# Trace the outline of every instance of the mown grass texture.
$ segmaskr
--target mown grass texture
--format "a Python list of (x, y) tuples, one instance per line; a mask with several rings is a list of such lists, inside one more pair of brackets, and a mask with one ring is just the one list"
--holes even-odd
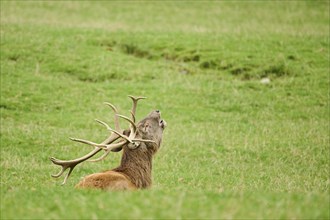
[[(329, 219), (329, 1), (303, 2), (119, 2), (63, 2), (1, 1), (1, 219), (60, 219), (171, 218), (181, 219), (192, 218), (288, 218), (309, 219)], [(59, 171), (49, 160), (50, 155), (65, 159), (76, 158), (88, 152), (90, 148), (68, 141), (69, 136), (101, 141), (108, 133), (94, 122), (94, 117), (113, 124), (111, 111), (102, 104), (106, 100), (118, 106), (122, 114), (129, 115), (130, 104), (129, 94), (147, 96), (139, 105), (137, 115), (138, 120), (154, 109), (161, 109), (162, 115), (168, 124), (162, 148), (154, 159), (152, 189), (133, 192), (110, 192), (77, 190), (73, 188), (80, 178), (88, 174), (115, 167), (120, 162), (120, 153), (113, 153), (104, 161), (97, 163), (87, 163), (77, 166), (65, 186), (60, 186), (60, 181), (49, 176)], [(271, 81), (267, 84), (260, 83), (264, 77)]]

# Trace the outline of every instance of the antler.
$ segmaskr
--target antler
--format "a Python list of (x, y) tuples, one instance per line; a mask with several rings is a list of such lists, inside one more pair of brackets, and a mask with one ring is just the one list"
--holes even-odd
[[(109, 125), (102, 121), (95, 120), (106, 127), (111, 133), (109, 137), (99, 144), (86, 140), (74, 138), (70, 138), (71, 140), (96, 147), (91, 152), (79, 158), (72, 160), (61, 160), (51, 157), (50, 159), (54, 164), (62, 167), (61, 171), (57, 174), (51, 176), (57, 178), (63, 174), (65, 170), (69, 169), (69, 170), (63, 181), (62, 185), (64, 185), (76, 165), (85, 161), (92, 157), (102, 150), (106, 151), (102, 156), (96, 159), (88, 161), (94, 162), (102, 160), (112, 151), (117, 151), (121, 149), (125, 144), (129, 143), (129, 148), (133, 149), (138, 147), (140, 143), (138, 142), (153, 142), (155, 141), (140, 139), (136, 138), (137, 132), (137, 127), (135, 123), (135, 116), (137, 105), (138, 100), (146, 98), (144, 97), (137, 97), (129, 96), (133, 101), (131, 113), (132, 119), (122, 115), (119, 115), (116, 107), (112, 103), (104, 103), (109, 106), (114, 112), (114, 119), (115, 129), (112, 129)], [(120, 129), (119, 118), (124, 119), (130, 123), (130, 133), (128, 137), (123, 134), (123, 130)], [(115, 142), (119, 139), (123, 139), (117, 142)]]

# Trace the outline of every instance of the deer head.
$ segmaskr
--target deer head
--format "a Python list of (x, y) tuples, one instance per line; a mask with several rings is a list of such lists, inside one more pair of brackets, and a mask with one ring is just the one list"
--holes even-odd
[(166, 126), (166, 122), (162, 119), (161, 118), (161, 114), (159, 110), (156, 110), (152, 112), (146, 117), (138, 123), (137, 128), (137, 132), (141, 139), (146, 140), (151, 140), (154, 142), (148, 142), (156, 145), (157, 149), (160, 147), (162, 139), (163, 130), (164, 130)]
[[(68, 178), (76, 165), (85, 161), (95, 162), (103, 160), (110, 152), (117, 152), (123, 149), (127, 151), (142, 150), (147, 150), (152, 151), (153, 155), (159, 148), (162, 140), (162, 135), (163, 131), (166, 126), (166, 122), (161, 117), (160, 111), (158, 110), (153, 111), (144, 119), (137, 123), (135, 116), (138, 100), (146, 98), (144, 97), (137, 97), (129, 96), (133, 102), (130, 118), (119, 114), (117, 109), (112, 103), (104, 103), (114, 111), (114, 119), (115, 129), (111, 128), (107, 123), (96, 119), (96, 121), (106, 127), (106, 129), (111, 133), (109, 137), (100, 143), (96, 143), (87, 140), (74, 138), (70, 138), (71, 140), (89, 145), (94, 147), (94, 150), (79, 158), (72, 160), (61, 160), (51, 157), (50, 159), (54, 164), (62, 167), (61, 171), (57, 174), (51, 177), (58, 178), (63, 174), (65, 170), (70, 169), (66, 175), (62, 184), (65, 184)], [(130, 123), (129, 129), (122, 130), (119, 123), (120, 118), (125, 120)], [(101, 151), (105, 153), (99, 158), (92, 160), (88, 160)]]

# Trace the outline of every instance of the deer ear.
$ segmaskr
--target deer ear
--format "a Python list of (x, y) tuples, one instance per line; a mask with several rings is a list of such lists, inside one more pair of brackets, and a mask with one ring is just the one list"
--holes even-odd
[(122, 147), (119, 147), (111, 149), (112, 152), (120, 152), (122, 149)]
[[(111, 149), (112, 152), (120, 152), (122, 149), (122, 147), (119, 147)], [(123, 133), (124, 135), (129, 136), (130, 134), (130, 130), (126, 129), (128, 130), (124, 130)]]
[(131, 135), (130, 134), (130, 130), (127, 129), (123, 131), (123, 134), (127, 136)]

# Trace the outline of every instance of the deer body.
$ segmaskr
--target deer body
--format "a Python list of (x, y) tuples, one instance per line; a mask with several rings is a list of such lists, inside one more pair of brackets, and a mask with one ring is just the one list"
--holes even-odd
[(85, 178), (76, 185), (76, 188), (92, 188), (106, 190), (133, 190), (138, 188), (130, 181), (130, 179), (126, 176), (118, 172), (112, 171), (108, 171), (101, 173), (97, 173), (86, 176)]
[[(76, 185), (76, 188), (94, 188), (106, 190), (130, 190), (147, 188), (151, 186), (152, 182), (152, 159), (154, 155), (158, 150), (162, 141), (163, 130), (166, 128), (166, 122), (161, 119), (159, 110), (152, 111), (148, 116), (135, 125), (135, 113), (137, 100), (141, 98), (130, 97), (133, 98), (132, 119), (116, 114), (115, 117), (116, 130), (111, 129), (107, 124), (101, 121), (97, 121), (106, 126), (113, 134), (100, 144), (98, 144), (85, 140), (72, 138), (72, 140), (91, 145), (95, 147), (93, 151), (83, 157), (69, 161), (65, 161), (52, 158), (51, 159), (54, 164), (62, 166), (62, 171), (52, 177), (57, 177), (61, 176), (65, 169), (70, 168), (70, 169), (63, 183), (64, 184), (75, 166), (93, 156), (103, 149), (107, 152), (103, 156), (98, 159), (94, 160), (94, 162), (104, 159), (110, 151), (115, 152), (123, 150), (121, 161), (121, 163), (118, 167), (108, 171), (92, 174), (85, 177)], [(121, 132), (118, 121), (118, 117), (123, 118), (131, 123), (130, 130), (125, 130)], [(112, 104), (108, 104), (113, 110), (117, 113), (116, 109)]]
[(143, 146), (136, 149), (132, 150), (125, 146), (123, 149), (123, 153), (120, 166), (114, 169), (100, 173), (92, 174), (84, 178), (76, 187), (79, 188), (95, 188), (115, 190), (121, 190), (143, 188), (147, 188), (151, 186), (152, 180), (152, 158), (153, 156), (152, 149), (149, 149)]

